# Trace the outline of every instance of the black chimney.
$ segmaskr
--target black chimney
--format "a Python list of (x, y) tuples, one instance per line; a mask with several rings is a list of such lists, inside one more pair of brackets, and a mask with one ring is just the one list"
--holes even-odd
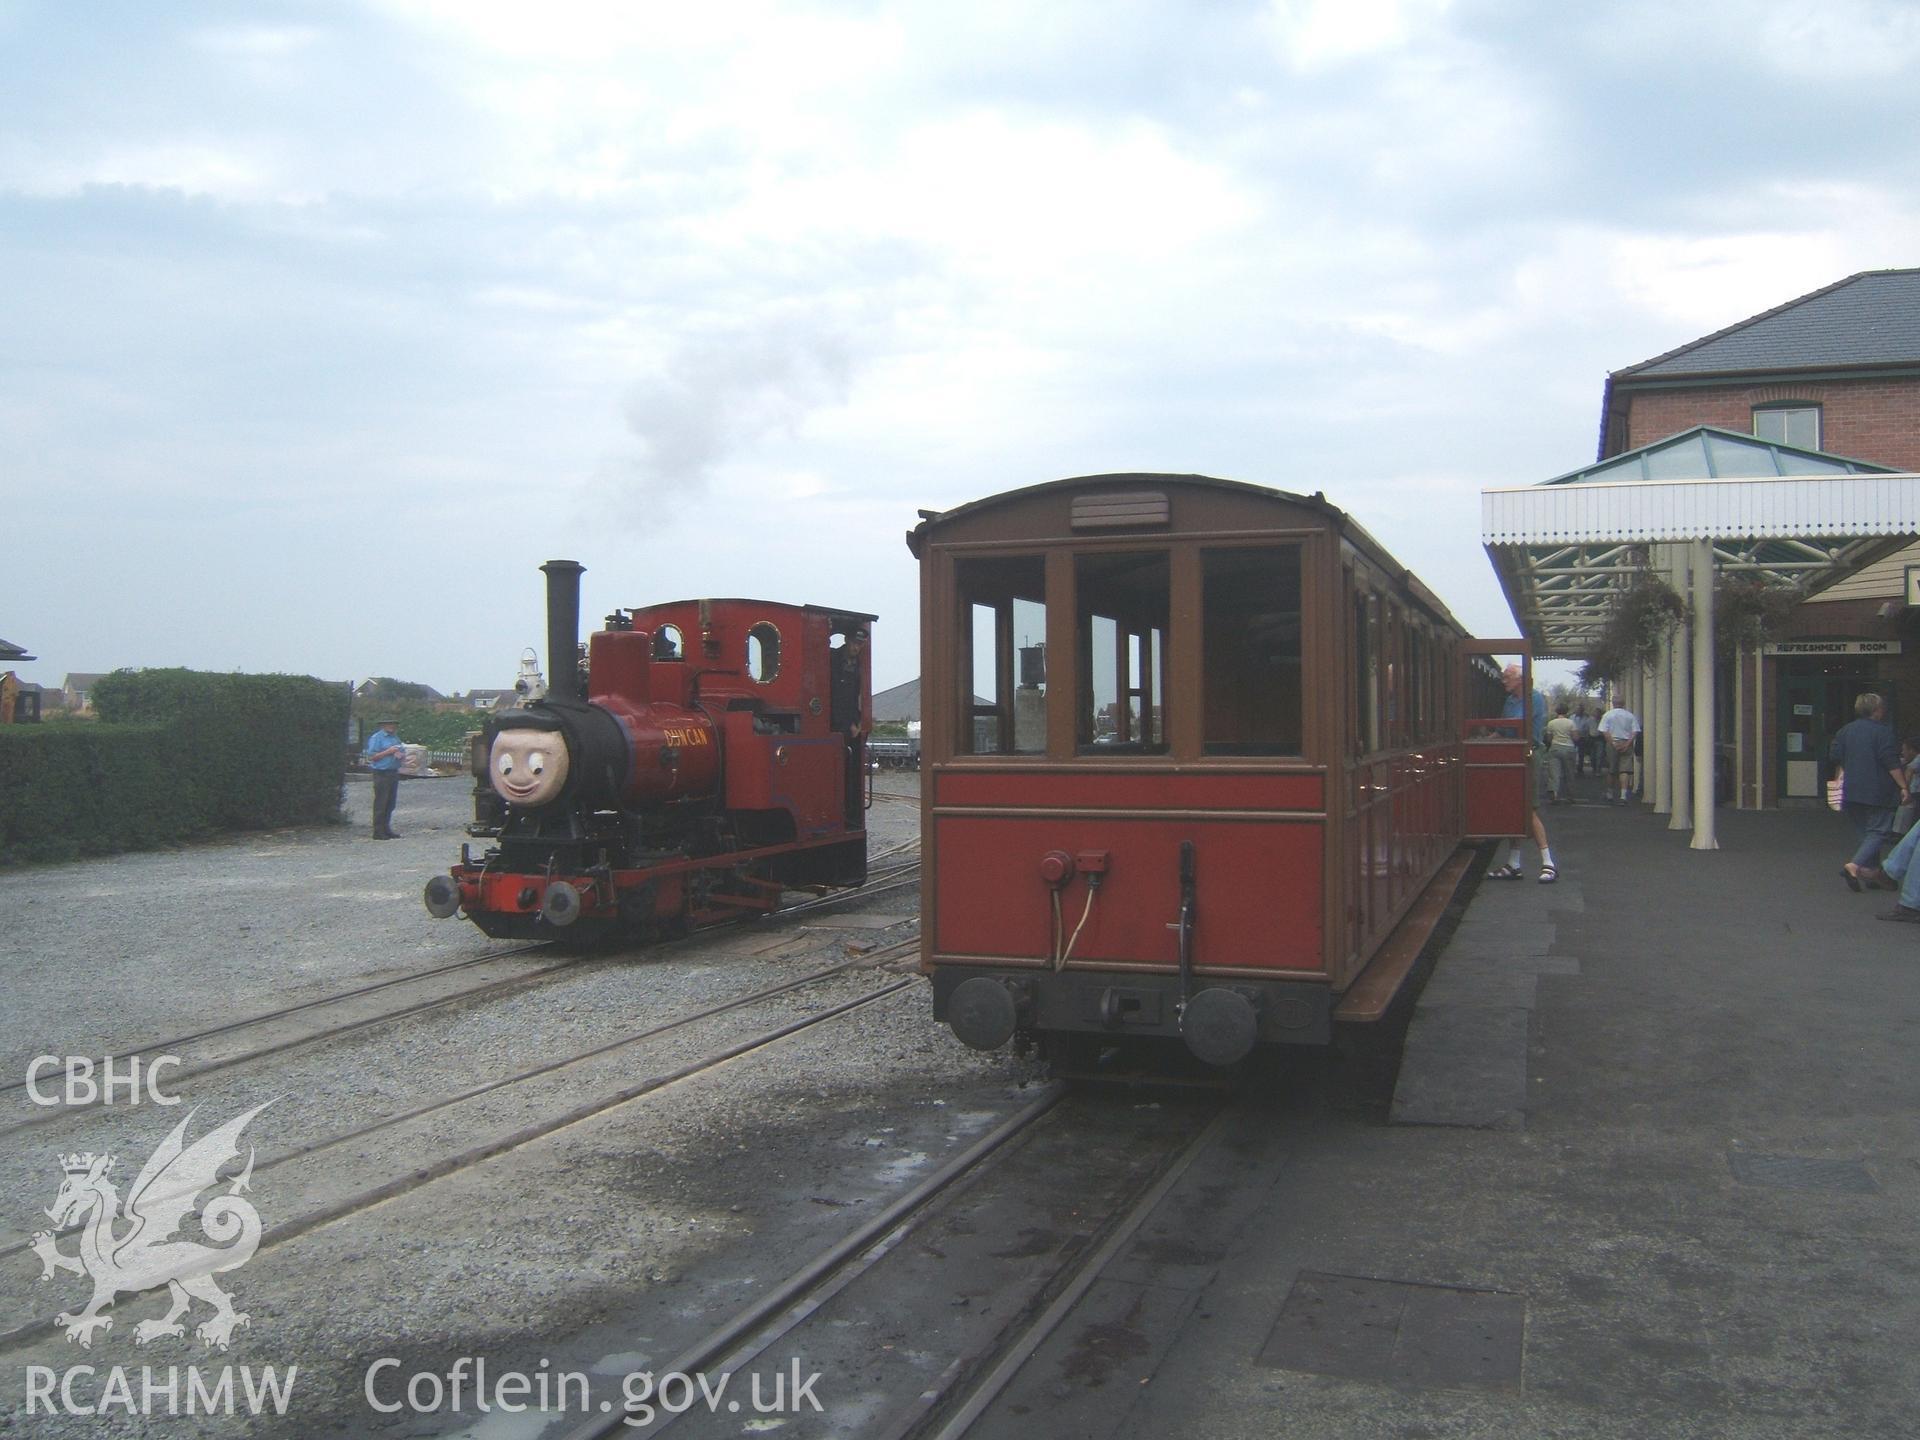
[(548, 699), (575, 703), (583, 699), (579, 682), (578, 638), (580, 593), (579, 578), (585, 567), (572, 560), (551, 560), (540, 567), (547, 578), (548, 640)]

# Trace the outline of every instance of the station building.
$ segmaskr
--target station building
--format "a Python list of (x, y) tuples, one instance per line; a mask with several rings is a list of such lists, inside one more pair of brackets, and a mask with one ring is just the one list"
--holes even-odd
[[(1821, 457), (1851, 473), (1920, 472), (1920, 268), (1862, 272), (1609, 376), (1603, 393), (1598, 460), (1603, 463), (1695, 426), (1711, 426)], [(1920, 731), (1920, 548), (1917, 543), (1826, 584), (1802, 605), (1779, 638), (1721, 687), (1720, 736), (1733, 739), (1732, 696), (1758, 688), (1756, 757), (1742, 768), (1740, 803), (1754, 806), (1818, 796), (1819, 767), (1832, 731), (1851, 718), (1853, 697), (1870, 688), (1888, 697), (1897, 733)]]
[[(1816, 801), (1829, 739), (1865, 689), (1886, 695), (1898, 734), (1920, 733), (1920, 517), (1914, 513), (1912, 477), (1920, 473), (1920, 268), (1862, 272), (1608, 376), (1604, 389), (1595, 464), (1520, 492), (1487, 493), (1489, 551), (1537, 653), (1577, 657), (1627, 570), (1663, 567), (1687, 542), (1721, 577), (1731, 572), (1799, 584), (1810, 593), (1768, 645), (1715, 663), (1711, 693), (1718, 797), (1744, 807)], [(1568, 486), (1557, 501), (1542, 492)]]

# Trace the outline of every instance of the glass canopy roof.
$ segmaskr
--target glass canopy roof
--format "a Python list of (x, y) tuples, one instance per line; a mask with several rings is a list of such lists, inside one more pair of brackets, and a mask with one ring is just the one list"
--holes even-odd
[(1710, 539), (1716, 570), (1739, 572), (1812, 592), (1907, 544), (1920, 529), (1920, 485), (1873, 482), (1865, 495), (1856, 488), (1871, 477), (1898, 475), (1886, 467), (1712, 427), (1698, 427), (1534, 486), (1483, 492), (1483, 539), (1511, 607), (1539, 657), (1585, 658), (1601, 634), (1617, 596), (1653, 563), (1660, 541)]

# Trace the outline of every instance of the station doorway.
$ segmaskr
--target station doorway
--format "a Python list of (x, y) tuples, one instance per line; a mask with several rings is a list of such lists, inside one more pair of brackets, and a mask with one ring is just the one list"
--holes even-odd
[(1778, 795), (1788, 799), (1818, 799), (1832, 737), (1840, 727), (1855, 718), (1854, 702), (1861, 693), (1877, 690), (1886, 700), (1888, 722), (1900, 733), (1893, 681), (1880, 675), (1875, 658), (1865, 656), (1839, 656), (1828, 658), (1808, 657), (1782, 658), (1779, 663), (1779, 733), (1782, 737)]

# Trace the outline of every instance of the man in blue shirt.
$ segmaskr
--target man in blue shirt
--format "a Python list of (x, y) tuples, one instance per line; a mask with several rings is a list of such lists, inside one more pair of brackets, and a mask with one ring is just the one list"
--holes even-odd
[(406, 750), (397, 733), (399, 721), (385, 718), (367, 741), (363, 753), (373, 777), (373, 839), (398, 838), (390, 825), (397, 796), (400, 769)]
[[(1502, 718), (1520, 718), (1524, 712), (1520, 692), (1523, 676), (1520, 665), (1510, 664), (1502, 672), (1502, 682), (1507, 691), (1502, 711)], [(1544, 694), (1536, 689), (1531, 695), (1532, 739), (1536, 750), (1544, 745), (1544, 731), (1546, 719)]]
[[(1545, 696), (1536, 689), (1531, 695), (1532, 737), (1537, 766), (1537, 786), (1544, 779), (1545, 745)], [(1502, 683), (1507, 692), (1502, 711), (1502, 718), (1521, 718), (1526, 712), (1521, 695), (1524, 673), (1517, 663), (1505, 667), (1502, 673)], [(1520, 879), (1523, 873), (1518, 863), (1521, 852), (1520, 841), (1501, 841), (1496, 849), (1493, 868), (1489, 872), (1489, 879)], [(1555, 883), (1557, 872), (1545, 828), (1536, 808), (1530, 818), (1531, 834), (1541, 853), (1539, 883)]]

